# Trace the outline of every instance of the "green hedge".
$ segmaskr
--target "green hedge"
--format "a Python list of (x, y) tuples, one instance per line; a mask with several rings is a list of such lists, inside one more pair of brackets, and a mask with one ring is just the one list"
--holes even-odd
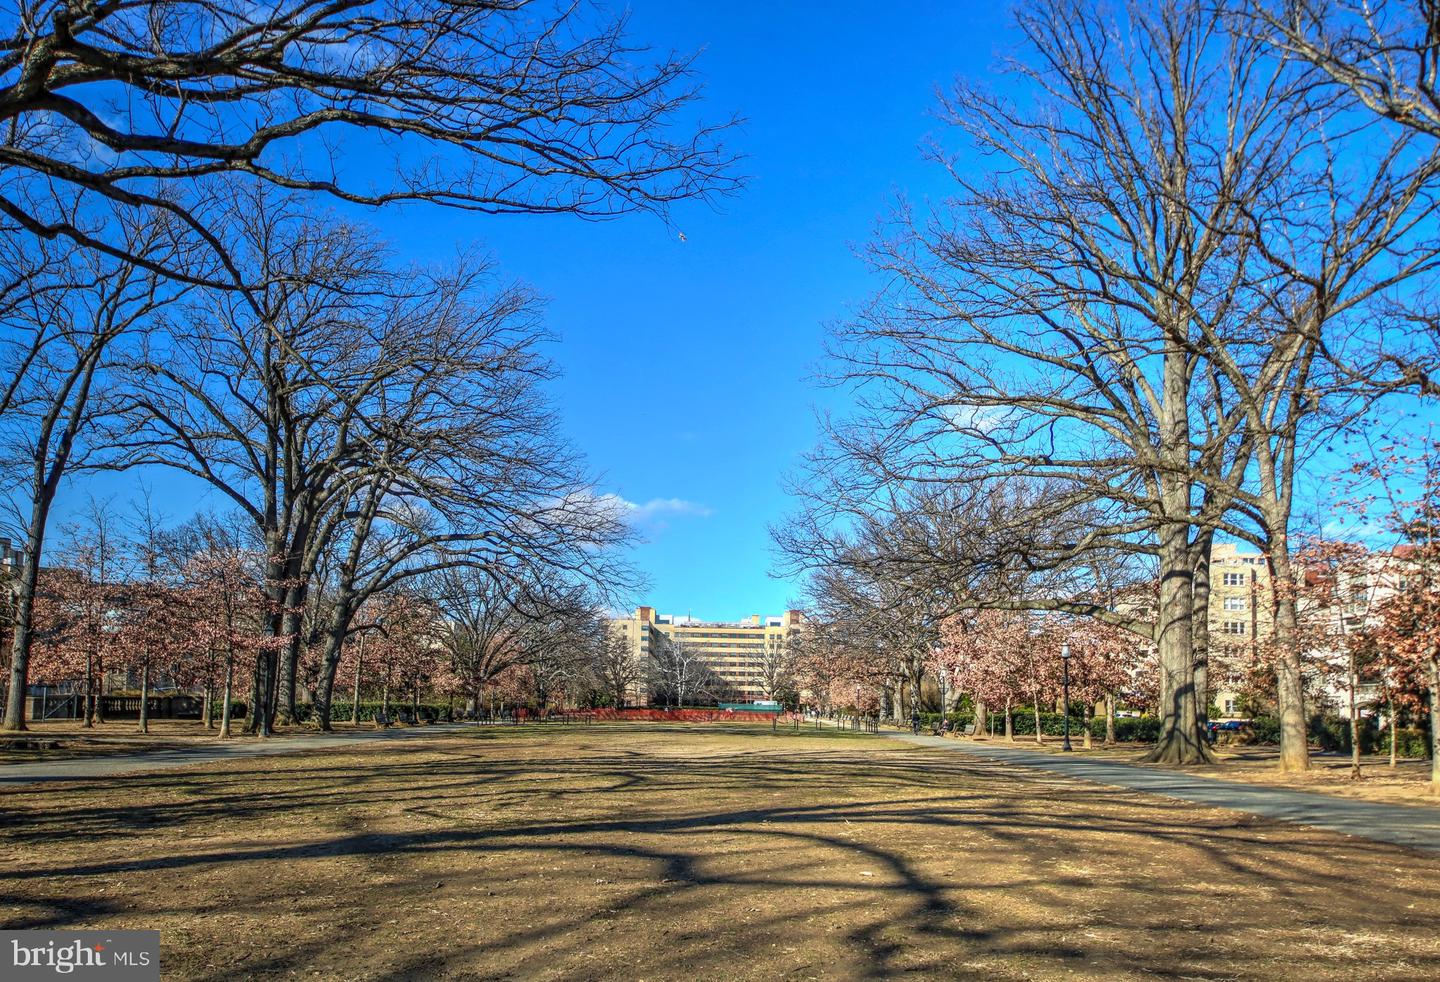
[[(1309, 723), (1309, 739), (1325, 751), (1349, 754), (1352, 748), (1349, 718), (1332, 715), (1316, 715)], [(1402, 729), (1397, 734), (1397, 756), (1411, 758), (1429, 758), (1429, 734), (1426, 728)], [(1390, 747), (1390, 731), (1380, 729), (1371, 719), (1362, 720), (1359, 732), (1361, 753), (1369, 755), (1388, 755)]]
[[(1122, 742), (1153, 742), (1158, 739), (1160, 723), (1157, 717), (1143, 716), (1139, 717), (1117, 717), (1115, 721), (1116, 739)], [(1032, 709), (1022, 708), (1012, 712), (1013, 731), (1016, 736), (1033, 736), (1035, 732), (1035, 717)], [(1061, 737), (1064, 732), (1064, 714), (1042, 712), (1040, 717), (1042, 734)], [(1085, 718), (1073, 715), (1069, 718), (1071, 738), (1083, 738), (1086, 725)], [(1102, 740), (1106, 737), (1106, 724), (1103, 715), (1089, 721), (1093, 739)], [(991, 725), (997, 735), (1004, 733), (1004, 715), (1002, 711), (990, 713)], [(963, 726), (973, 722), (973, 715), (965, 713)]]
[[(963, 732), (965, 728), (971, 726), (974, 722), (974, 713), (963, 709), (945, 714), (949, 721), (951, 732)], [(938, 725), (942, 714), (930, 712), (920, 714), (922, 730), (931, 731)]]
[[(236, 720), (246, 718), (248, 711), (248, 705), (245, 701), (231, 700), (231, 719)], [(223, 703), (216, 699), (210, 704), (210, 719), (217, 724), (223, 719)]]
[[(1324, 751), (1347, 754), (1351, 752), (1350, 722), (1344, 716), (1316, 714), (1308, 723), (1308, 740)], [(1397, 756), (1410, 758), (1427, 758), (1430, 754), (1428, 727), (1400, 729), (1397, 736)], [(1280, 730), (1278, 718), (1268, 716), (1257, 716), (1248, 722), (1241, 733), (1246, 742), (1279, 744)], [(1389, 730), (1379, 730), (1371, 720), (1364, 720), (1360, 730), (1361, 752), (1368, 755), (1388, 755), (1390, 746)]]

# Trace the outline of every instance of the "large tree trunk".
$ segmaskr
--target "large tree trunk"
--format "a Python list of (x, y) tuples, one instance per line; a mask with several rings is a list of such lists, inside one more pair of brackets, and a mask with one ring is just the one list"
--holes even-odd
[(975, 726), (974, 737), (977, 739), (985, 739), (987, 736), (986, 732), (987, 726), (987, 708), (984, 699), (977, 698), (974, 703), (975, 709)]
[(1273, 638), (1277, 684), (1277, 698), (1280, 729), (1280, 769), (1290, 773), (1309, 769), (1308, 739), (1305, 714), (1302, 667), (1295, 593), (1296, 578), (1291, 563), (1286, 536), (1282, 532), (1273, 538), (1268, 551), (1274, 614)]
[(318, 689), (315, 698), (315, 710), (321, 729), (327, 731), (332, 729), (330, 714), (336, 675), (353, 614), (351, 607), (353, 598), (350, 594), (342, 592), (335, 602), (331, 620), (326, 632), (326, 640)]
[[(1160, 600), (1157, 633), (1160, 667), (1160, 732), (1156, 747), (1143, 759), (1152, 762), (1179, 764), (1213, 763), (1215, 759), (1201, 733), (1194, 674), (1193, 649), (1194, 571), (1189, 551), (1188, 524), (1172, 521), (1162, 528), (1160, 550)], [(1172, 502), (1172, 510), (1181, 511), (1185, 502)]]
[(1114, 745), (1117, 741), (1116, 737), (1115, 716), (1115, 697), (1113, 693), (1108, 693), (1105, 699), (1106, 727), (1106, 734), (1105, 741), (1106, 745)]
[(288, 592), (287, 607), (282, 624), (282, 632), (286, 637), (285, 646), (278, 659), (278, 676), (275, 683), (274, 712), (276, 723), (293, 724), (297, 716), (297, 685), (298, 663), (303, 642), (304, 610), (306, 591), (303, 586), (296, 586)]
[(1007, 697), (1005, 708), (1005, 737), (1008, 742), (1014, 742), (1012, 703), (1011, 699)]
[(266, 739), (274, 735), (274, 715), (276, 680), (279, 653), (272, 648), (268, 648), (257, 653), (253, 693), (252, 721), (247, 731)]

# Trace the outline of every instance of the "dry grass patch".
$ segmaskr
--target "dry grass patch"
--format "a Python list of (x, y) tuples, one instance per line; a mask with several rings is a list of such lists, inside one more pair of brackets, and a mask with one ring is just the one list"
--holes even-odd
[(909, 972), (928, 977), (1394, 979), (1440, 976), (1440, 897), (1434, 856), (1108, 788), (892, 741), (828, 733), (773, 736), (766, 730), (616, 726), (488, 731), (265, 758), (6, 794), (0, 860), (5, 927), (148, 927), (162, 930), (167, 979), (313, 977), (357, 979), (598, 978), (874, 978)]

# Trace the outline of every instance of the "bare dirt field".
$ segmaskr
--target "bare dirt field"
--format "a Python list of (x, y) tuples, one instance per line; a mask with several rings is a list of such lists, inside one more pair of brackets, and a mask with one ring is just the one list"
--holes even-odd
[(935, 977), (1005, 979), (1423, 979), (1440, 977), (1440, 863), (1431, 855), (1064, 779), (958, 754), (826, 731), (772, 736), (768, 728), (619, 726), (477, 730), (79, 783), (6, 790), (0, 800), (0, 922), (6, 927), (156, 928), (162, 932), (166, 979), (823, 978)]

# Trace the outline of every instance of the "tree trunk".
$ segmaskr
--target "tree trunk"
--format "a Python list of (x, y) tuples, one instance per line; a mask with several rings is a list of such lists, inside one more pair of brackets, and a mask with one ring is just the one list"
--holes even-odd
[(1356, 656), (1352, 647), (1349, 653), (1349, 675), (1350, 729), (1352, 744), (1352, 761), (1351, 776), (1352, 780), (1362, 779), (1360, 736), (1360, 720), (1358, 708), (1358, 668)]
[(977, 698), (974, 703), (975, 709), (974, 737), (977, 739), (985, 739), (987, 727), (987, 708), (984, 699)]
[(1211, 592), (1210, 564), (1214, 532), (1208, 529), (1198, 532), (1192, 552), (1194, 579), (1192, 586), (1192, 658), (1199, 728), (1204, 732), (1209, 719), (1209, 681), (1210, 619), (1209, 612)]
[[(1195, 686), (1193, 652), (1193, 567), (1189, 553), (1189, 525), (1182, 522), (1171, 522), (1162, 527), (1160, 551), (1160, 600), (1157, 633), (1160, 667), (1160, 733), (1155, 748), (1142, 759), (1152, 762), (1175, 764), (1213, 763), (1215, 759), (1201, 733)], [(1188, 507), (1188, 499), (1170, 503), (1172, 512), (1183, 513)]]
[(1005, 737), (1008, 742), (1014, 742), (1013, 720), (1012, 713), (1012, 704), (1011, 699), (1007, 697), (1005, 709)]
[(1105, 697), (1106, 725), (1106, 734), (1105, 741), (1106, 745), (1114, 745), (1117, 741), (1116, 737), (1115, 714), (1115, 698), (1112, 692)]
[(318, 690), (315, 695), (315, 711), (321, 730), (328, 731), (332, 730), (330, 714), (335, 679), (353, 613), (348, 598), (343, 596), (337, 599), (330, 624), (326, 632), (326, 641)]
[(103, 665), (97, 656), (95, 664), (95, 676), (94, 699), (91, 707), (93, 724), (98, 725), (105, 723), (105, 712), (103, 698), (105, 691), (105, 677)]
[(1430, 681), (1430, 724), (1432, 793), (1440, 794), (1440, 659), (1432, 656), (1429, 667)]
[(1395, 711), (1394, 699), (1388, 699), (1389, 713), (1390, 739), (1389, 756), (1389, 768), (1397, 768), (1397, 734), (1398, 722)]
[(352, 701), (352, 726), (358, 726), (361, 692), (363, 657), (365, 634), (361, 633), (358, 643), (357, 656)]
[(1033, 712), (1036, 730), (1035, 735), (1035, 741), (1038, 745), (1044, 743), (1041, 719), (1040, 702), (1039, 696), (1037, 691), (1032, 700), (1033, 704)]
[(87, 651), (86, 662), (85, 691), (84, 702), (82, 706), (83, 728), (91, 728), (95, 725), (93, 719), (95, 696), (94, 661), (94, 651)]
[(273, 702), (275, 723), (292, 724), (297, 717), (297, 685), (298, 663), (303, 640), (301, 636), (304, 625), (304, 588), (294, 588), (289, 593), (289, 605), (285, 613), (282, 630), (287, 639), (283, 650), (276, 659), (278, 670), (277, 676), (273, 683), (275, 693)]
[(222, 739), (228, 739), (231, 735), (231, 719), (233, 696), (234, 657), (233, 652), (233, 645), (227, 648), (223, 689), (223, 699), (221, 723), (218, 736)]
[(25, 698), (28, 686), (28, 668), (33, 629), (34, 604), (38, 581), (39, 557), (43, 542), (43, 531), (48, 505), (37, 502), (32, 512), (31, 528), (23, 555), (21, 573), (18, 578), (12, 638), (10, 677), (2, 729), (9, 731), (23, 731), (27, 729), (25, 714)]
[(1083, 740), (1083, 749), (1093, 749), (1092, 730), (1092, 724), (1096, 714), (1095, 709), (1095, 704), (1086, 702), (1086, 713)]
[(138, 728), (140, 733), (148, 733), (148, 727), (149, 717), (148, 713), (149, 681), (149, 657), (147, 652), (142, 663), (141, 676), (141, 690), (139, 712), (139, 723)]
[(1299, 772), (1310, 768), (1303, 690), (1302, 662), (1298, 634), (1298, 620), (1295, 596), (1295, 578), (1285, 537), (1281, 534), (1274, 537), (1269, 553), (1274, 614), (1273, 642), (1275, 647), (1275, 667), (1277, 679), (1277, 698), (1280, 728), (1280, 771)]
[(274, 735), (274, 711), (279, 653), (271, 647), (257, 653), (253, 694), (252, 721), (247, 730), (262, 738), (268, 738)]

